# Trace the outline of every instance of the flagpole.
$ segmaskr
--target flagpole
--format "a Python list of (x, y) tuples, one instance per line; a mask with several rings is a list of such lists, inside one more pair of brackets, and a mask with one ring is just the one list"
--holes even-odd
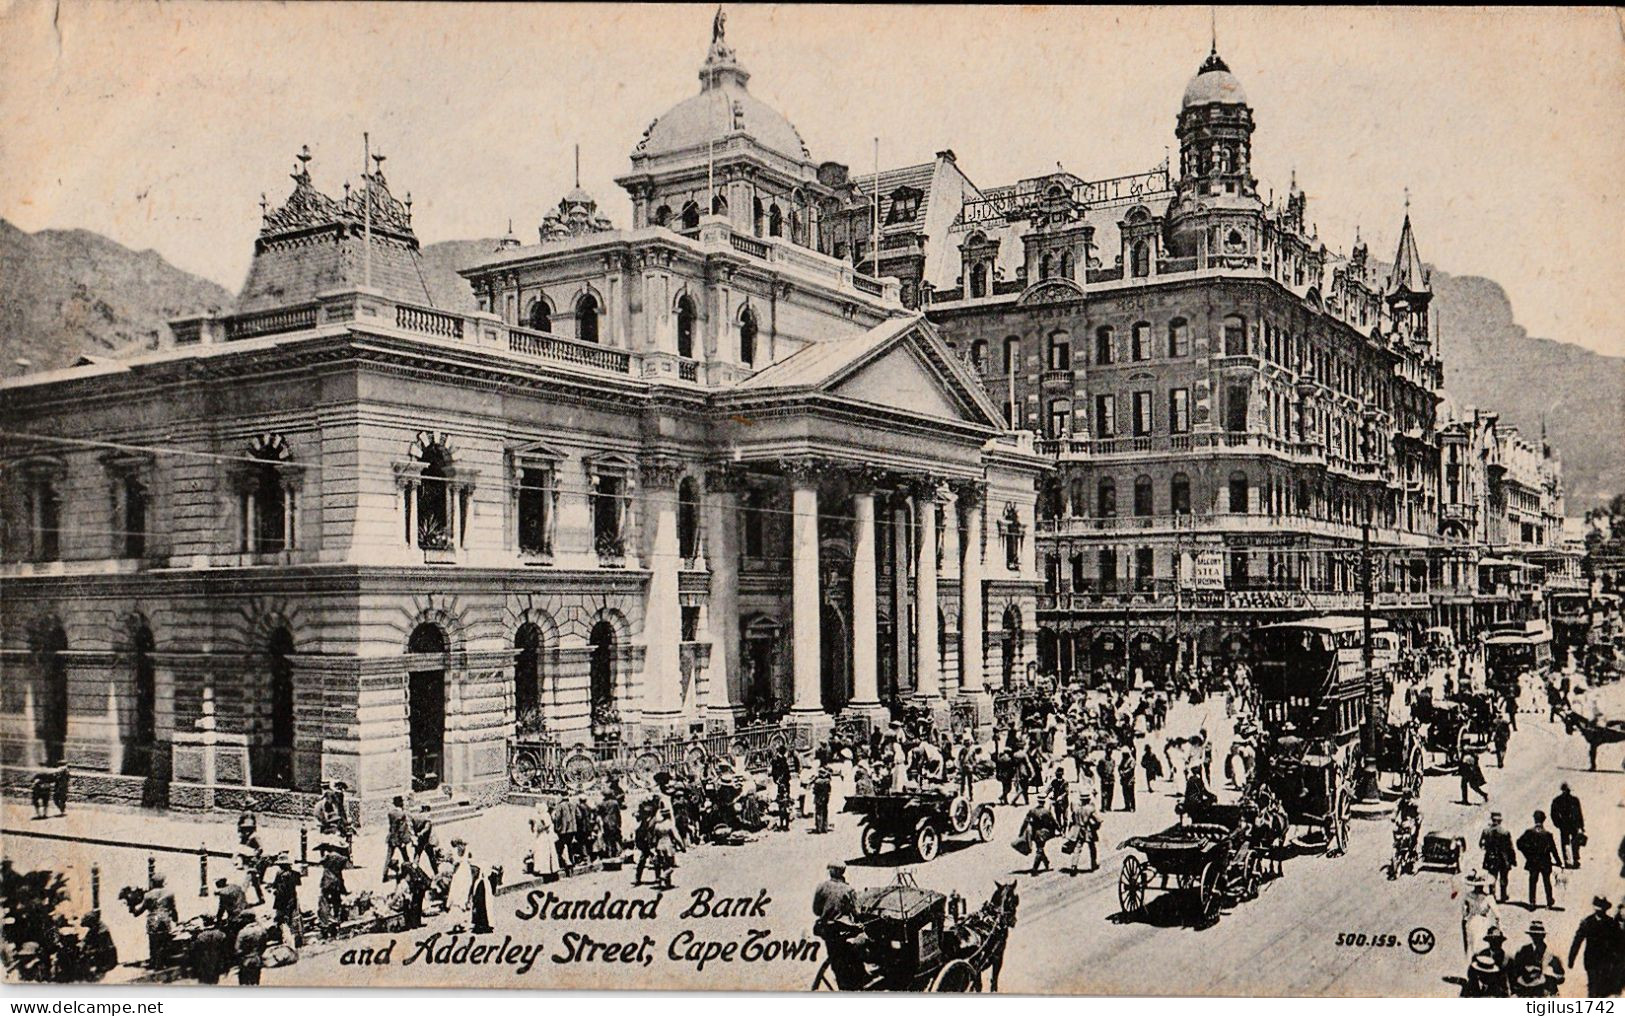
[(879, 280), (880, 218), (879, 208), (880, 196), (880, 177), (879, 138), (874, 137), (874, 186), (872, 232), (873, 258), (873, 277)]
[(1010, 410), (1010, 426), (1012, 430), (1017, 429), (1015, 376), (1016, 358), (1019, 353), (1019, 347), (1011, 347), (1007, 342), (1006, 351), (1008, 378), (1008, 395)]
[(371, 178), (370, 135), (364, 131), (364, 223), (363, 284), (365, 288), (371, 288)]

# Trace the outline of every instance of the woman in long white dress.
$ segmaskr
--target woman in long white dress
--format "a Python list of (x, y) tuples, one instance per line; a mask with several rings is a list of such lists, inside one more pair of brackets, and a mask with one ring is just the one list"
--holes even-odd
[(447, 912), (458, 913), (467, 913), (473, 886), (473, 879), (471, 865), (471, 856), (463, 842), (453, 840), (453, 869), (449, 884), (447, 899)]
[(1463, 880), (1469, 891), (1464, 895), (1462, 914), (1462, 930), (1465, 955), (1469, 958), (1485, 946), (1485, 936), (1489, 930), (1500, 926), (1501, 922), (1491, 889), (1491, 880), (1475, 870)]
[(533, 834), (530, 865), (531, 872), (538, 875), (554, 875), (558, 874), (557, 855), (557, 836), (550, 810), (545, 802), (539, 804), (531, 820), (530, 824)]

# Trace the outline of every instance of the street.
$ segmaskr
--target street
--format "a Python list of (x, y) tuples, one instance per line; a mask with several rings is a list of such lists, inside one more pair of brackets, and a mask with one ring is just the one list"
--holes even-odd
[[(680, 855), (675, 890), (663, 895), (631, 884), (631, 869), (582, 875), (493, 897), (493, 934), (479, 937), (480, 952), (455, 948), (471, 941), (443, 916), (419, 932), (358, 938), (309, 948), (295, 966), (264, 971), (265, 984), (479, 984), (597, 989), (625, 984), (632, 966), (640, 988), (798, 990), (811, 984), (823, 946), (811, 936), (810, 898), (831, 859), (849, 862), (848, 880), (860, 888), (888, 883), (905, 867), (922, 887), (962, 894), (973, 910), (992, 893), (995, 881), (1016, 881), (1021, 900), (999, 987), (1006, 992), (1083, 992), (1099, 994), (1453, 995), (1465, 965), (1460, 932), (1460, 877), (1430, 870), (1390, 882), (1385, 870), (1392, 844), (1388, 809), (1355, 820), (1347, 856), (1300, 855), (1285, 861), (1284, 875), (1204, 928), (1183, 920), (1177, 893), (1151, 906), (1142, 922), (1122, 921), (1116, 890), (1124, 838), (1155, 831), (1175, 821), (1173, 784), (1163, 780), (1152, 793), (1139, 792), (1139, 811), (1106, 813), (1099, 871), (1026, 875), (1030, 860), (1012, 848), (1023, 808), (999, 806), (992, 842), (950, 837), (938, 859), (925, 866), (890, 852), (868, 861), (860, 855), (855, 816), (836, 814), (830, 834), (812, 835), (810, 819), (738, 847), (701, 846)], [(1512, 872), (1510, 902), (1499, 907), (1509, 950), (1521, 945), (1530, 919), (1543, 919), (1561, 956), (1595, 893), (1617, 896), (1622, 888), (1613, 854), (1625, 829), (1620, 760), (1605, 748), (1596, 773), (1587, 772), (1585, 744), (1534, 712), (1524, 712), (1503, 769), (1488, 765), (1490, 803), (1462, 806), (1453, 773), (1431, 776), (1423, 788), (1422, 829), (1467, 839), (1466, 868), (1476, 867), (1478, 834), (1494, 808), (1517, 835), (1567, 780), (1586, 805), (1590, 840), (1581, 869), (1559, 873), (1556, 911), (1526, 911), (1522, 870)], [(126, 964), (146, 951), (141, 927), (113, 897), (119, 886), (144, 881), (146, 853), (13, 835), (5, 853), (17, 867), (100, 864), (102, 906)], [(233, 829), (172, 817), (87, 808), (69, 814), (75, 832), (91, 836), (228, 849)], [(520, 879), (526, 814), (518, 807), (502, 806), (440, 830), (442, 843), (464, 836), (481, 865), (501, 864), (509, 885)], [(1228, 734), (1221, 701), (1211, 698), (1205, 706), (1177, 705), (1164, 734), (1177, 737), (1205, 727), (1216, 734), (1215, 770), (1221, 770)], [(213, 906), (213, 897), (199, 898), (197, 856), (159, 853), (155, 862), (177, 892), (182, 917)], [(646, 901), (656, 913), (552, 921), (557, 901), (587, 902)], [(383, 846), (375, 828), (357, 840), (357, 866), (348, 875), (350, 890), (377, 889)], [(32, 822), (14, 805), (6, 811), (7, 828), (62, 834), (63, 820)], [(266, 829), (267, 848), (297, 850), (297, 831), (286, 825)], [(1569, 977), (1562, 994), (1584, 995), (1584, 974)], [(209, 879), (232, 869), (229, 860), (211, 859)], [(142, 969), (126, 965), (108, 980), (139, 978)], [(990, 780), (977, 788), (978, 800), (998, 799)], [(315, 874), (304, 885), (304, 898), (314, 906)], [(1057, 840), (1050, 855), (1061, 866)]]

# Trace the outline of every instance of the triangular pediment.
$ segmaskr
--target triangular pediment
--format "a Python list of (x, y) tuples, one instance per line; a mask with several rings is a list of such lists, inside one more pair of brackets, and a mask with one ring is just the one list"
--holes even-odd
[(830, 388), (832, 394), (925, 415), (955, 420), (970, 420), (965, 410), (946, 389), (941, 380), (918, 353), (906, 342), (893, 347), (878, 358), (866, 364)]

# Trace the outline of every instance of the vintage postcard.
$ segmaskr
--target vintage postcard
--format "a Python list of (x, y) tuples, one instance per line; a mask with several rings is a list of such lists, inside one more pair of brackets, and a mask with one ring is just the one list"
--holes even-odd
[(1260, 996), (1618, 996), (1625, 985), (1625, 176), (1625, 53), (1618, 10), (102, 3), (13, 1), (0, 16), (0, 748), (4, 978), (14, 983)]

